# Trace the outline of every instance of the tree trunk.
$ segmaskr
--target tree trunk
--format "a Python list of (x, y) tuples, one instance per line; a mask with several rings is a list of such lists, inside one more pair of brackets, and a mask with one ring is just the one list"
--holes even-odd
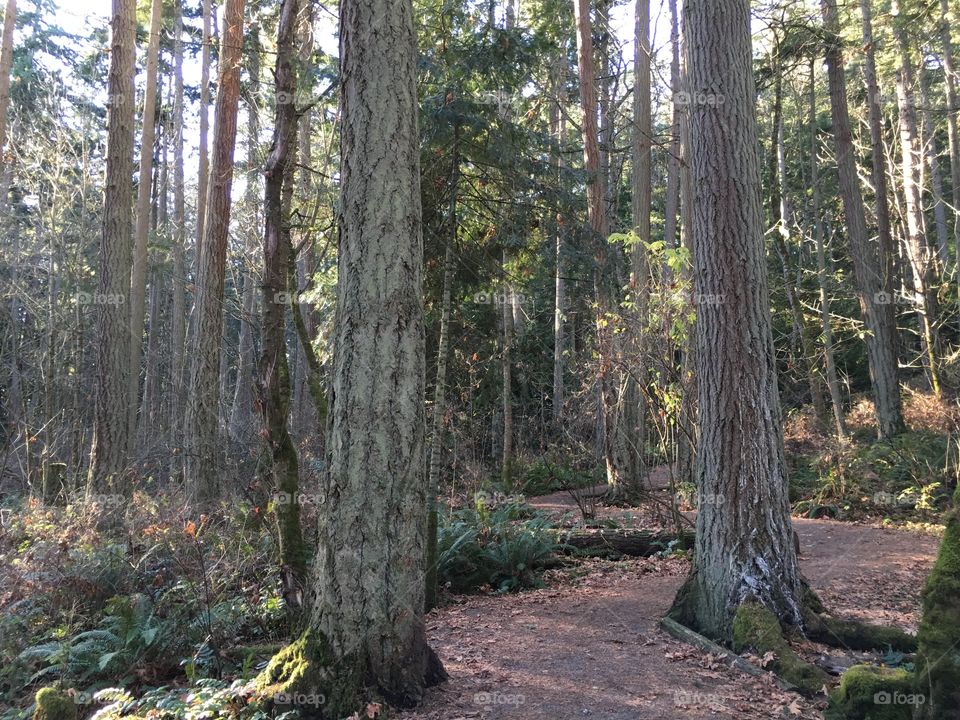
[(897, 42), (900, 58), (896, 82), (899, 113), (902, 179), (905, 201), (905, 219), (907, 231), (905, 239), (905, 247), (912, 274), (914, 296), (928, 379), (935, 396), (941, 393), (936, 356), (937, 343), (935, 324), (936, 305), (931, 275), (931, 258), (925, 236), (920, 176), (921, 164), (917, 133), (917, 121), (914, 95), (915, 80), (911, 55), (903, 20), (900, 16), (898, 0), (892, 0), (891, 9), (893, 16), (894, 36)]
[(314, 566), (312, 626), (324, 645), (331, 672), (337, 675), (326, 695), (331, 716), (340, 717), (357, 710), (351, 691), (363, 685), (375, 687), (392, 705), (409, 706), (421, 701), (425, 686), (444, 677), (441, 665), (427, 645), (423, 618), (428, 479), (424, 471), (424, 351), (421, 212), (416, 83), (416, 44), (410, 0), (344, 0), (340, 6), (342, 153), (340, 239), (327, 450), (328, 460), (318, 521), (318, 550)]
[(208, 506), (220, 496), (219, 441), (220, 359), (223, 324), (223, 302), (225, 263), (229, 228), (239, 94), (239, 80), (243, 38), (243, 0), (227, 0), (225, 5), (224, 30), (219, 63), (220, 67), (208, 199), (208, 211), (201, 251), (195, 310), (196, 321), (191, 342), (192, 365), (187, 414), (188, 453), (186, 459), (186, 481), (191, 501), (198, 506)]
[(941, 17), (939, 25), (945, 82), (944, 91), (945, 95), (949, 150), (952, 199), (954, 218), (954, 241), (958, 266), (960, 266), (960, 209), (960, 136), (957, 123), (958, 103), (951, 33), (950, 11), (947, 0), (940, 0)]
[(680, 157), (681, 153), (680, 118), (682, 107), (678, 100), (680, 89), (680, 49), (677, 4), (677, 0), (669, 0), (670, 19), (671, 62), (670, 67), (671, 113), (670, 143), (667, 158), (667, 178), (665, 206), (664, 238), (668, 248), (678, 247), (677, 227), (678, 229), (677, 216), (680, 203)]
[(144, 327), (144, 319), (148, 254), (148, 240), (151, 216), (150, 207), (156, 122), (157, 83), (163, 0), (152, 0), (152, 6), (146, 69), (146, 78), (142, 119), (139, 175), (130, 298), (130, 316), (129, 431), (132, 439), (136, 435)]
[[(881, 219), (886, 211), (885, 178), (881, 181), (877, 174), (883, 175), (882, 148), (874, 144), (874, 180), (877, 191), (877, 213), (880, 236), (878, 251), (869, 243), (862, 195), (858, 177), (849, 116), (843, 60), (835, 0), (820, 0), (827, 37), (826, 59), (840, 191), (864, 324), (868, 332), (866, 342), (879, 436), (885, 438), (904, 431), (896, 355), (896, 327), (889, 269), (890, 253), (886, 250)], [(874, 120), (871, 109), (871, 137), (878, 141), (873, 132)], [(868, 88), (871, 104), (878, 99)]]
[(247, 60), (247, 71), (251, 79), (249, 94), (247, 98), (247, 129), (246, 198), (254, 216), (254, 227), (243, 232), (245, 239), (245, 249), (243, 261), (243, 279), (237, 373), (229, 421), (229, 435), (240, 444), (250, 444), (254, 438), (256, 421), (253, 403), (253, 378), (256, 362), (254, 355), (254, 338), (256, 307), (256, 290), (257, 240), (260, 229), (258, 202), (260, 168), (259, 163), (259, 124), (257, 92), (260, 86), (260, 57), (259, 26), (253, 25), (246, 34), (251, 38)]
[(637, 0), (635, 10), (634, 91), (632, 141), (632, 217), (634, 229), (639, 241), (630, 248), (630, 294), (635, 306), (627, 314), (628, 352), (624, 398), (618, 427), (624, 435), (625, 461), (622, 486), (618, 488), (619, 495), (635, 498), (641, 493), (646, 473), (644, 451), (646, 439), (646, 399), (644, 393), (647, 380), (646, 363), (650, 270), (647, 245), (652, 241), (650, 217), (652, 197), (651, 152), (652, 131), (650, 89), (651, 80), (650, 15), (650, 0)]
[(847, 433), (839, 382), (836, 369), (827, 281), (828, 271), (825, 252), (823, 224), (820, 217), (820, 202), (818, 178), (818, 130), (816, 108), (816, 91), (815, 62), (811, 58), (810, 69), (810, 91), (809, 124), (811, 135), (810, 162), (811, 208), (811, 220), (816, 247), (817, 259), (817, 271), (820, 299), (820, 310), (826, 369), (826, 378), (838, 437), (846, 437)]
[(930, 186), (932, 193), (934, 219), (936, 232), (938, 260), (943, 271), (949, 266), (949, 242), (946, 215), (946, 204), (944, 199), (935, 124), (927, 90), (927, 71), (922, 65), (919, 69), (920, 103), (922, 108), (921, 141), (930, 176)]
[(702, 633), (716, 638), (731, 639), (733, 615), (744, 602), (760, 602), (784, 622), (798, 626), (801, 622), (802, 582), (793, 542), (768, 296), (753, 78), (749, 4), (747, 0), (687, 0), (684, 17), (688, 47), (691, 97), (721, 92), (722, 103), (691, 104), (691, 160), (695, 186), (701, 189), (693, 209), (697, 242), (694, 251), (695, 288), (700, 298), (711, 299), (699, 304), (697, 323), (697, 361), (701, 434), (696, 462), (696, 483), (700, 496), (695, 554), (691, 574), (676, 598), (672, 613)]
[[(185, 243), (186, 237), (184, 175), (184, 148), (183, 131), (184, 127), (183, 46), (183, 11), (182, 0), (176, 0), (175, 14), (174, 67), (174, 135), (173, 139), (174, 165), (173, 195), (174, 199), (172, 238), (173, 278), (173, 295), (171, 309), (171, 364), (168, 394), (170, 398), (169, 423), (173, 453), (182, 452), (182, 388), (185, 382), (184, 357), (186, 338), (186, 274)], [(173, 465), (178, 465), (182, 458), (178, 457)]]
[(212, 39), (212, 0), (203, 0), (202, 12), (203, 18), (203, 28), (201, 58), (200, 109), (198, 150), (199, 156), (198, 187), (194, 265), (194, 281), (198, 283), (202, 244), (205, 234), (206, 215), (208, 199), (209, 167), (208, 137), (209, 131), (210, 80)]
[(93, 437), (87, 487), (88, 498), (111, 491), (122, 493), (130, 492), (125, 476), (130, 441), (129, 416), (129, 312), (128, 301), (130, 293), (133, 153), (134, 149), (134, 89), (136, 22), (135, 0), (113, 0), (110, 66), (108, 81), (108, 139), (102, 232), (99, 255), (100, 259), (96, 311), (96, 345), (97, 367)]
[(501, 479), (508, 488), (512, 479), (513, 461), (513, 394), (511, 353), (513, 341), (513, 316), (511, 304), (512, 289), (510, 284), (506, 248), (502, 253), (502, 264), (503, 280), (499, 304), (501, 312), (502, 336), (502, 353), (501, 358), (502, 380), (502, 402), (503, 428), (501, 468)]
[[(565, 220), (558, 207), (556, 212), (555, 235), (555, 264), (554, 329), (552, 407), (552, 419), (558, 430), (563, 416), (564, 394), (564, 361), (565, 343), (564, 312), (566, 299), (564, 249)], [(551, 132), (557, 144), (558, 151), (553, 159), (555, 175), (559, 181), (564, 164), (559, 150), (562, 146), (564, 140), (566, 127), (566, 118), (560, 107), (563, 65), (559, 60), (554, 62), (553, 92), (554, 96), (551, 108)]]
[[(264, 259), (263, 283), (262, 352), (259, 365), (258, 403), (262, 414), (266, 443), (270, 454), (274, 489), (282, 498), (277, 507), (280, 540), (281, 574), (283, 595), (291, 609), (298, 609), (302, 604), (307, 558), (300, 522), (298, 457), (288, 427), (290, 400), (290, 377), (285, 336), (287, 303), (286, 296), (291, 258), (289, 220), (284, 201), (285, 184), (292, 183), (291, 149), (296, 135), (296, 108), (293, 102), (277, 102), (273, 141), (266, 161), (264, 206), (265, 224), (263, 249)], [(296, 91), (295, 46), (298, 0), (283, 0), (278, 29), (277, 58), (274, 72), (276, 96), (293, 98)]]

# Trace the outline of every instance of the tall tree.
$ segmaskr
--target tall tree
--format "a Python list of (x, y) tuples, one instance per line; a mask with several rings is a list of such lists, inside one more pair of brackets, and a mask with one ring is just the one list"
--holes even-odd
[(207, 200), (209, 177), (209, 153), (208, 149), (211, 57), (212, 43), (212, 23), (213, 15), (212, 0), (203, 0), (202, 11), (203, 20), (202, 31), (199, 134), (198, 145), (199, 160), (194, 267), (195, 274), (199, 273), (202, 242), (204, 238), (207, 209)]
[(948, 6), (948, 0), (940, 0), (940, 17), (939, 28), (944, 76), (944, 89), (948, 135), (952, 200), (954, 211), (954, 241), (957, 260), (960, 264), (960, 204), (960, 133), (958, 133), (958, 106), (956, 69), (954, 65), (953, 48), (951, 34), (951, 10)]
[(132, 186), (134, 139), (134, 90), (136, 23), (136, 0), (113, 0), (110, 66), (108, 81), (108, 140), (102, 230), (99, 252), (98, 301), (96, 305), (96, 349), (97, 369), (93, 437), (87, 485), (88, 498), (109, 491), (128, 492), (125, 478), (130, 440), (129, 419), (129, 312), (128, 303), (130, 291), (132, 211)]
[(144, 325), (144, 319), (148, 257), (148, 238), (150, 227), (151, 195), (156, 118), (157, 83), (163, 0), (152, 0), (141, 133), (139, 175), (130, 298), (130, 323), (129, 422), (131, 439), (136, 435)]
[(420, 174), (416, 81), (417, 70), (413, 10), (411, 0), (344, 0), (340, 5), (341, 153), (340, 243), (329, 406), (327, 466), (322, 491), (328, 502), (320, 504), (318, 548), (313, 570), (311, 627), (329, 666), (326, 713), (339, 718), (356, 711), (357, 691), (363, 686), (376, 688), (389, 702), (403, 706), (419, 703), (425, 686), (443, 677), (442, 666), (427, 644), (423, 617), (427, 491), (425, 468), (424, 348)]
[(171, 308), (171, 329), (170, 333), (171, 353), (170, 386), (168, 390), (170, 402), (169, 426), (172, 431), (171, 441), (176, 452), (182, 448), (181, 418), (182, 402), (179, 388), (183, 387), (185, 377), (186, 311), (186, 261), (185, 257), (186, 225), (184, 177), (184, 97), (183, 74), (183, 9), (182, 0), (175, 1), (174, 52), (173, 153), (174, 157), (173, 180), (173, 222), (171, 238), (172, 250), (173, 282)]
[(922, 164), (919, 144), (915, 94), (916, 90), (912, 54), (906, 29), (906, 20), (900, 11), (898, 0), (892, 0), (891, 9), (895, 37), (899, 52), (899, 63), (896, 82), (899, 117), (902, 179), (905, 202), (905, 222), (907, 231), (904, 246), (912, 274), (912, 286), (927, 374), (933, 392), (939, 396), (941, 391), (937, 363), (936, 299), (932, 279), (930, 250), (925, 237), (921, 177)]
[[(885, 249), (882, 234), (876, 249), (869, 241), (852, 137), (836, 0), (820, 0), (827, 42), (825, 50), (840, 194), (843, 205), (846, 231), (850, 246), (863, 322), (868, 332), (866, 339), (867, 353), (879, 435), (886, 438), (904, 431), (896, 352), (896, 324), (891, 290), (890, 255)], [(873, 163), (883, 173), (881, 144), (879, 156), (874, 145)], [(878, 197), (878, 220), (880, 216), (880, 185), (876, 185)]]
[(281, 8), (274, 75), (277, 98), (290, 98), (289, 102), (277, 102), (273, 140), (265, 166), (263, 307), (262, 328), (262, 351), (259, 365), (258, 402), (263, 418), (264, 437), (270, 454), (273, 485), (287, 500), (278, 504), (278, 512), (283, 594), (290, 608), (301, 607), (307, 558), (301, 530), (298, 499), (299, 475), (297, 452), (287, 427), (290, 405), (290, 378), (285, 337), (288, 276), (291, 259), (291, 242), (284, 196), (285, 185), (293, 182), (292, 146), (296, 137), (297, 123), (296, 107), (292, 100), (295, 96), (297, 85), (295, 40), (299, 0), (284, 0)]
[(191, 338), (191, 375), (188, 394), (187, 423), (186, 480), (191, 500), (198, 505), (207, 505), (217, 499), (220, 489), (219, 444), (220, 364), (225, 266), (231, 208), (231, 197), (240, 85), (240, 68), (242, 57), (244, 0), (226, 0), (224, 12), (224, 28), (219, 59), (219, 78), (214, 125), (214, 138), (204, 239), (201, 244), (194, 326)]
[[(699, 188), (694, 205), (694, 269), (696, 293), (716, 301), (699, 304), (697, 322), (697, 370), (699, 386), (700, 438), (696, 461), (696, 483), (701, 499), (697, 520), (697, 540), (691, 574), (675, 600), (674, 613), (709, 636), (731, 638), (733, 617), (743, 602), (759, 602), (788, 624), (799, 625), (802, 584), (793, 542), (765, 262), (749, 7), (748, 0), (687, 0), (684, 9), (691, 97), (715, 93), (723, 102), (691, 104), (691, 159), (694, 185)], [(724, 498), (722, 503), (703, 501), (708, 498)]]

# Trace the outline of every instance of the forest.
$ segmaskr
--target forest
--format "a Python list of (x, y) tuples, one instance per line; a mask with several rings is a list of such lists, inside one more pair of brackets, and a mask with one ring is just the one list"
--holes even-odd
[(762, 720), (960, 720), (960, 77), (952, 44), (960, 34), (958, 0), (0, 0), (0, 587), (0, 720)]

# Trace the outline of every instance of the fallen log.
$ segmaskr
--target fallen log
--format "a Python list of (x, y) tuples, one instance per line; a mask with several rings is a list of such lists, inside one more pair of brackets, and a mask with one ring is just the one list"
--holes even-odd
[(678, 533), (642, 531), (600, 530), (595, 532), (582, 531), (560, 536), (559, 540), (565, 545), (564, 549), (567, 553), (595, 556), (622, 555), (641, 557), (646, 557), (670, 548), (677, 549), (693, 549), (695, 533), (689, 530)]

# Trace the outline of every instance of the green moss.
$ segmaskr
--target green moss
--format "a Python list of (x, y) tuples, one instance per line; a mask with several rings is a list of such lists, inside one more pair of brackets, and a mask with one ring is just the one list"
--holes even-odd
[(254, 682), (255, 694), (269, 705), (277, 706), (281, 709), (296, 708), (304, 718), (343, 718), (355, 712), (360, 704), (361, 677), (357, 663), (348, 658), (339, 660), (333, 657), (327, 639), (321, 634), (308, 629), (297, 640), (276, 654)]
[(917, 692), (926, 694), (927, 700), (918, 712), (918, 718), (960, 718), (960, 515), (955, 511), (946, 518), (946, 528), (936, 562), (929, 576), (923, 592), (923, 615), (918, 632), (917, 679)]
[(827, 720), (909, 720), (917, 706), (915, 693), (912, 675), (904, 670), (865, 665), (857, 665), (848, 669), (843, 675), (839, 687), (830, 693), (830, 704), (824, 715)]
[(46, 687), (41, 689), (36, 693), (35, 700), (36, 705), (32, 720), (76, 720), (78, 715), (76, 702), (69, 695), (62, 691), (52, 687)]
[(774, 653), (774, 660), (770, 668), (779, 676), (806, 694), (814, 694), (831, 681), (825, 671), (804, 661), (794, 652), (785, 639), (779, 620), (771, 611), (759, 603), (748, 602), (741, 605), (738, 609), (733, 621), (733, 648), (735, 652), (752, 651), (761, 656), (769, 652)]

